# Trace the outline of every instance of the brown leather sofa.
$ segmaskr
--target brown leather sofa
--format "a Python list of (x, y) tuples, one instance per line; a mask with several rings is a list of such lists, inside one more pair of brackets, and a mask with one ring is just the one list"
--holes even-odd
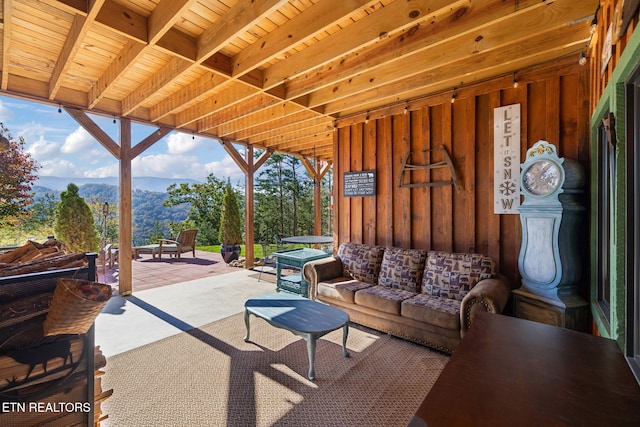
[(347, 242), (341, 244), (335, 256), (307, 263), (303, 269), (303, 275), (309, 283), (309, 297), (343, 309), (353, 322), (450, 353), (454, 351), (466, 331), (471, 327), (475, 314), (479, 311), (501, 313), (510, 295), (510, 286), (505, 277), (497, 274), (493, 260), (480, 254), (452, 253), (367, 245)]

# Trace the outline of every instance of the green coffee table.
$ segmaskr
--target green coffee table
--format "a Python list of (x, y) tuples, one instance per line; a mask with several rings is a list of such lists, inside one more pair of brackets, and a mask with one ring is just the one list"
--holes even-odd
[(265, 320), (275, 327), (287, 330), (298, 336), (302, 336), (307, 342), (309, 364), (308, 379), (315, 380), (315, 358), (316, 340), (330, 332), (343, 327), (343, 357), (349, 357), (346, 345), (349, 318), (347, 314), (343, 311), (325, 304), (307, 299), (299, 295), (286, 293), (271, 293), (252, 298), (246, 301), (244, 317), (247, 331), (244, 341), (249, 342), (250, 328), (249, 315), (252, 314)]

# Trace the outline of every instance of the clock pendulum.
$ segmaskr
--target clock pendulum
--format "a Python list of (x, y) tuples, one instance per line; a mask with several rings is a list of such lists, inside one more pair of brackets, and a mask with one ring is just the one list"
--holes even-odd
[(539, 141), (527, 151), (525, 160), (521, 165), (520, 185), (525, 199), (519, 208), (522, 230), (522, 241), (518, 262), (518, 266), (522, 281), (522, 287), (514, 291), (515, 313), (517, 317), (578, 330), (587, 330), (588, 303), (579, 295), (581, 268), (579, 248), (581, 235), (578, 231), (585, 210), (578, 199), (584, 188), (585, 176), (582, 166), (575, 161), (558, 157), (556, 147), (545, 141)]

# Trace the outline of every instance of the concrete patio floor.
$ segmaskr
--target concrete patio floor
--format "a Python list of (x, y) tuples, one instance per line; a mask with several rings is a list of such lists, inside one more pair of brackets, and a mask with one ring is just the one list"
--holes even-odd
[(222, 259), (220, 254), (196, 251), (196, 258), (186, 254), (180, 259), (152, 259), (151, 255), (144, 255), (133, 263), (133, 295), (122, 298), (117, 292), (117, 268), (106, 271), (106, 278), (100, 265), (98, 281), (111, 284), (114, 288), (114, 294), (95, 322), (95, 342), (107, 358), (111, 356), (232, 315), (243, 311), (245, 301), (255, 295), (275, 291), (275, 285), (268, 280), (269, 276), (264, 274), (262, 280), (257, 280), (257, 271), (228, 266)]

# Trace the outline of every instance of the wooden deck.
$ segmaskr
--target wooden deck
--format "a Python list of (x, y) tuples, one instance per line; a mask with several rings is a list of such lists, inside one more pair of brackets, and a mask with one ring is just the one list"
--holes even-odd
[[(151, 254), (140, 255), (132, 264), (133, 278), (133, 292), (183, 282), (205, 277), (238, 271), (239, 267), (231, 267), (226, 264), (219, 253), (215, 253), (196, 250), (196, 258), (192, 257), (191, 254), (183, 254), (180, 259), (166, 257), (153, 259)], [(119, 272), (117, 263), (112, 269), (107, 268), (105, 275), (102, 266), (98, 266), (98, 281), (109, 284), (117, 290)]]

